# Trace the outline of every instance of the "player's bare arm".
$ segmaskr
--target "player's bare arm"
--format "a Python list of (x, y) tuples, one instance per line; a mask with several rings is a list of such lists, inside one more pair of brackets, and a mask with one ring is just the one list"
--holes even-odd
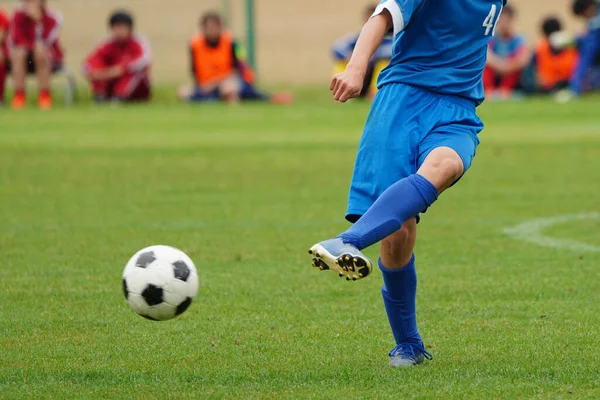
[(345, 102), (350, 99), (356, 97), (360, 94), (369, 62), (375, 52), (382, 42), (386, 33), (392, 28), (392, 17), (388, 10), (383, 10), (380, 14), (373, 16), (365, 25), (362, 30), (351, 58), (345, 71), (334, 76), (330, 86), (335, 100), (341, 102)]

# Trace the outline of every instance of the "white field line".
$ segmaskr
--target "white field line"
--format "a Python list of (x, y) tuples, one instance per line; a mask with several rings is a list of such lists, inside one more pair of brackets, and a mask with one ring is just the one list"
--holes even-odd
[(579, 221), (590, 220), (600, 220), (600, 213), (583, 213), (581, 214), (575, 214), (536, 219), (528, 221), (513, 227), (505, 228), (504, 233), (510, 237), (517, 240), (534, 244), (545, 247), (557, 248), (582, 252), (600, 252), (600, 246), (588, 244), (568, 239), (562, 239), (550, 237), (544, 234), (543, 230), (558, 224), (570, 223)]

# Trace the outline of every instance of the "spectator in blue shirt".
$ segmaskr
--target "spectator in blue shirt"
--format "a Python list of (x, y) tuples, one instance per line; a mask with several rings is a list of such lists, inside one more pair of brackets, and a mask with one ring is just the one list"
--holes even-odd
[(580, 55), (579, 63), (571, 79), (570, 88), (574, 93), (579, 95), (587, 91), (594, 90), (600, 88), (600, 17), (599, 8), (597, 0), (575, 0), (573, 3), (573, 13), (577, 16), (585, 20), (588, 24), (588, 31), (579, 39), (578, 44)]

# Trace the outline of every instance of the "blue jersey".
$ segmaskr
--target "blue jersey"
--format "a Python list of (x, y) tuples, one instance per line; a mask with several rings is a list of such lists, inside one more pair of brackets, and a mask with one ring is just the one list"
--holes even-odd
[(468, 99), (479, 105), (484, 99), (482, 76), (486, 62), (488, 44), (493, 36), (496, 24), (506, 0), (383, 0), (378, 6), (376, 14), (380, 13), (386, 8), (392, 16), (395, 39), (391, 63), (380, 75), (378, 86), (382, 86), (391, 83), (402, 83), (421, 88), (439, 94), (456, 96)]

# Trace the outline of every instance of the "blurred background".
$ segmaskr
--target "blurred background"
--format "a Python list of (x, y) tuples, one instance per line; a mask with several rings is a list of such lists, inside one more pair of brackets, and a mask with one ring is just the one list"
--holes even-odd
[[(91, 48), (107, 31), (107, 19), (110, 12), (123, 7), (135, 14), (138, 31), (147, 37), (151, 43), (154, 55), (152, 73), (155, 83), (174, 84), (189, 80), (188, 41), (197, 30), (200, 16), (204, 11), (213, 10), (221, 11), (237, 38), (248, 45), (248, 3), (253, 3), (255, 26), (257, 71), (260, 82), (269, 85), (316, 85), (326, 83), (331, 75), (331, 45), (340, 35), (357, 30), (362, 23), (362, 11), (369, 2), (362, 0), (304, 0), (300, 2), (268, 0), (50, 0), (49, 5), (63, 13), (64, 23), (61, 37), (66, 53), (67, 65), (77, 72), (82, 61)], [(555, 15), (561, 18), (568, 30), (575, 35), (584, 27), (573, 18), (570, 10), (571, 2), (562, 0), (513, 0), (509, 2), (517, 9), (517, 26), (532, 45), (541, 35), (539, 31), (542, 20), (549, 15)], [(3, 1), (1, 5), (9, 11), (19, 4), (18, 0)]]

